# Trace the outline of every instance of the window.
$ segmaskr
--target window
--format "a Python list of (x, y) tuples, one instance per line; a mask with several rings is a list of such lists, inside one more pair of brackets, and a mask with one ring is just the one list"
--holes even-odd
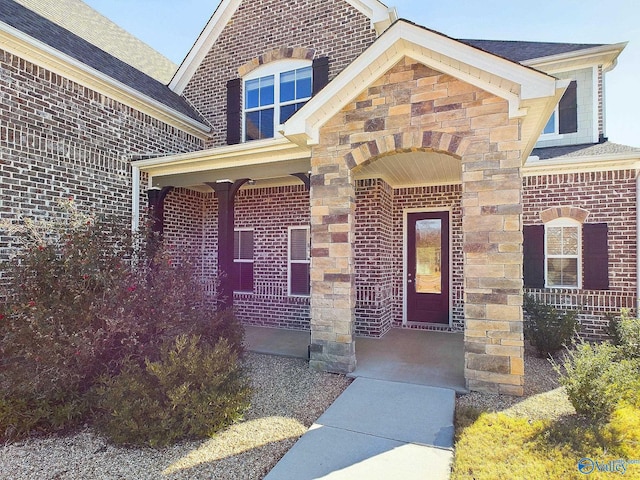
[[(571, 270), (577, 271), (578, 283), (571, 288), (582, 288), (590, 290), (609, 290), (608, 224), (604, 223), (582, 224), (575, 220), (561, 217), (551, 221), (544, 225), (527, 225), (523, 227), (523, 260), (524, 286), (527, 288), (564, 287), (553, 283), (560, 283), (568, 281), (572, 276), (577, 276)], [(546, 250), (550, 242), (552, 250), (567, 252), (571, 251), (576, 242), (569, 238), (577, 232), (570, 227), (577, 228), (578, 242), (578, 256), (572, 254), (560, 255), (551, 253), (547, 259)], [(569, 227), (561, 231), (549, 229), (557, 227)], [(551, 241), (547, 242), (547, 230), (551, 236)], [(577, 257), (578, 262), (575, 269), (570, 263), (575, 263)], [(558, 260), (563, 258), (567, 259), (564, 263)]]
[(576, 81), (572, 81), (549, 119), (542, 132), (543, 135), (556, 135), (568, 133), (574, 133), (578, 131), (577, 116), (577, 85)]
[(311, 98), (313, 86), (311, 65), (302, 66), (298, 61), (298, 68), (290, 68), (295, 64), (287, 62), (288, 67), (287, 71), (273, 71), (278, 65), (271, 65), (269, 69), (261, 69), (262, 75), (256, 78), (246, 78), (244, 84), (244, 137), (246, 141), (275, 137), (275, 127), (285, 122)]
[(289, 234), (289, 295), (296, 296), (308, 296), (310, 293), (310, 256), (309, 227), (289, 227)]
[(558, 108), (556, 107), (545, 127), (542, 133), (546, 135), (553, 134), (558, 134), (559, 131), (558, 126)]
[(244, 229), (234, 230), (234, 255), (233, 284), (234, 291), (243, 292), (253, 292), (253, 230)]
[(579, 288), (580, 284), (581, 250), (581, 225), (576, 220), (560, 218), (545, 224), (545, 275), (547, 287)]

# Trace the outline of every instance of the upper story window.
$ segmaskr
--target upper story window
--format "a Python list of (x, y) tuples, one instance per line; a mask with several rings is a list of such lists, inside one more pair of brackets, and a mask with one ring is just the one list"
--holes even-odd
[(309, 61), (284, 61), (268, 65), (255, 71), (244, 80), (244, 120), (243, 125), (245, 141), (261, 139), (274, 137), (277, 126), (285, 122), (311, 98), (313, 88), (312, 67)]
[(572, 81), (549, 119), (543, 130), (542, 135), (558, 135), (570, 133), (574, 133), (578, 131), (577, 109), (577, 81)]
[(573, 219), (559, 218), (545, 224), (545, 253), (546, 287), (580, 288), (581, 273), (582, 225)]

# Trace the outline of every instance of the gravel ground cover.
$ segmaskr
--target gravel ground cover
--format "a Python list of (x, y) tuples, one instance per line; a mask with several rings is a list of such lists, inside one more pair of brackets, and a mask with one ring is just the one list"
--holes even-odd
[(248, 353), (246, 360), (254, 392), (250, 408), (245, 415), (244, 421), (231, 426), (210, 439), (180, 443), (163, 449), (115, 447), (88, 428), (71, 436), (35, 438), (0, 447), (0, 479), (28, 480), (109, 479), (187, 479), (191, 480), (204, 479), (262, 479), (284, 454), (350, 383), (344, 376), (313, 372), (303, 360)]
[(518, 397), (473, 392), (456, 398), (456, 408), (469, 407), (475, 408), (483, 411), (500, 412), (516, 416), (522, 416), (532, 419), (557, 419), (565, 415), (575, 414), (575, 410), (571, 404), (564, 389), (558, 382), (558, 375), (554, 370), (552, 365), (548, 359), (535, 356), (533, 351), (527, 348), (525, 352), (525, 377), (524, 396)]

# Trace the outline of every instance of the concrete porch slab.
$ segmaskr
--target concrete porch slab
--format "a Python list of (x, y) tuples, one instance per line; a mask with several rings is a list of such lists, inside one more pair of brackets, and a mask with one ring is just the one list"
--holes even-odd
[[(406, 329), (392, 329), (381, 338), (356, 337), (356, 370), (348, 376), (395, 381), (453, 389), (461, 393), (466, 393), (464, 374), (464, 334)], [(249, 326), (245, 326), (245, 343), (248, 350), (259, 353), (307, 359), (311, 333), (304, 331)]]

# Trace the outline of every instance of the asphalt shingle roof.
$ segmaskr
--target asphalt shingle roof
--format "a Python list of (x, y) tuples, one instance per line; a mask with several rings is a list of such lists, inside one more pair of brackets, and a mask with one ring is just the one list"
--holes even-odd
[(164, 105), (197, 121), (204, 122), (199, 114), (187, 103), (185, 99), (175, 93), (162, 83), (101, 49), (84, 39), (12, 0), (0, 0), (0, 22), (5, 23), (100, 72), (159, 102)]
[(81, 0), (13, 0), (18, 3), (83, 38), (87, 41), (158, 80), (163, 83), (168, 84), (176, 71), (177, 65), (142, 41), (119, 26)]
[(522, 62), (528, 60), (566, 53), (591, 48), (602, 46), (604, 44), (583, 44), (563, 43), (541, 42), (519, 41), (481, 40), (459, 39), (458, 41), (474, 47), (516, 62)]
[(606, 141), (602, 143), (547, 147), (534, 149), (530, 155), (536, 156), (541, 160), (546, 160), (559, 157), (571, 158), (575, 158), (595, 156), (601, 156), (627, 153), (631, 154), (636, 153), (640, 158), (640, 148), (633, 147)]

